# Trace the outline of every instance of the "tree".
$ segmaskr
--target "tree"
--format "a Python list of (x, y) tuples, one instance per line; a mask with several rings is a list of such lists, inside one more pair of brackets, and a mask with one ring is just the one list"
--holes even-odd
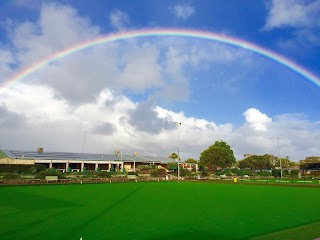
[(306, 159), (305, 160), (301, 160), (299, 163), (300, 165), (300, 169), (320, 169), (320, 157), (318, 156), (312, 156), (310, 157), (306, 157)]
[(243, 169), (247, 168), (248, 169), (271, 169), (272, 167), (272, 166), (269, 155), (252, 155), (248, 157), (239, 162), (239, 168)]
[(177, 163), (175, 162), (170, 162), (167, 164), (167, 168), (170, 170), (176, 170), (177, 168)]
[(169, 158), (176, 159), (178, 159), (178, 154), (176, 153), (171, 153), (169, 156)]
[(193, 163), (197, 164), (198, 162), (198, 161), (192, 158), (187, 158), (189, 159), (185, 160), (185, 163)]
[(200, 165), (208, 167), (215, 168), (219, 167), (224, 168), (230, 167), (232, 164), (236, 162), (233, 152), (231, 148), (226, 142), (221, 141), (217, 141), (207, 149), (202, 152), (200, 156)]

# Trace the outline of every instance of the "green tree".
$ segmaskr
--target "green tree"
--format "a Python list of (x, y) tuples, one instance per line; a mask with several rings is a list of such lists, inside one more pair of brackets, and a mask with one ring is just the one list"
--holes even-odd
[(197, 164), (198, 162), (198, 161), (192, 158), (187, 158), (189, 159), (185, 160), (185, 163), (193, 163)]
[(171, 153), (169, 156), (169, 158), (176, 159), (178, 159), (178, 154), (176, 153)]
[[(293, 167), (298, 166), (298, 163), (291, 161), (290, 160), (288, 156), (284, 158), (281, 158), (281, 164), (282, 168), (289, 168)], [(275, 165), (275, 167), (280, 167), (280, 159)]]
[(269, 155), (252, 155), (248, 157), (239, 162), (239, 168), (243, 169), (247, 168), (248, 169), (271, 169), (272, 167), (272, 166)]
[(167, 168), (170, 170), (176, 170), (177, 168), (177, 163), (175, 162), (170, 162), (167, 164)]
[(311, 169), (320, 168), (320, 157), (318, 156), (312, 156), (310, 157), (306, 157), (306, 159), (304, 160), (299, 161), (300, 167), (300, 169)]
[(219, 167), (224, 168), (229, 167), (236, 162), (233, 152), (231, 148), (226, 142), (221, 141), (217, 141), (207, 149), (202, 152), (200, 156), (200, 165), (207, 167), (215, 168)]

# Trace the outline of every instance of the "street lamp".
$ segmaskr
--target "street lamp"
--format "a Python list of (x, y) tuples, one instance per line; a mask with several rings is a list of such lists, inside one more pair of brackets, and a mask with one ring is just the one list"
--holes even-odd
[(178, 129), (178, 153), (177, 151), (178, 159), (177, 163), (178, 173), (178, 180), (180, 180), (180, 172), (179, 168), (180, 152), (180, 132), (179, 134), (180, 130), (181, 122), (175, 122), (176, 125)]

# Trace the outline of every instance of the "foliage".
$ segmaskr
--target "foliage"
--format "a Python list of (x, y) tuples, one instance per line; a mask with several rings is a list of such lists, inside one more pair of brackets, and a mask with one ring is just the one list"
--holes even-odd
[(145, 173), (151, 173), (154, 168), (153, 167), (153, 166), (146, 165), (142, 165), (138, 167), (138, 172)]
[(178, 159), (178, 157), (179, 157), (177, 153), (172, 153), (167, 157), (174, 159)]
[(137, 173), (135, 172), (128, 172), (127, 175), (136, 175), (137, 177)]
[(165, 174), (167, 174), (165, 169), (161, 168), (154, 170), (151, 172), (151, 177), (163, 177), (167, 175)]
[(200, 177), (201, 176), (202, 177), (206, 177), (211, 175), (212, 174), (208, 171), (201, 171)]
[(200, 164), (207, 167), (215, 168), (220, 167), (224, 168), (229, 167), (234, 163), (236, 162), (233, 152), (228, 144), (222, 141), (216, 141), (214, 145), (211, 146), (207, 149), (202, 152), (200, 158)]
[(97, 172), (96, 175), (96, 176), (106, 178), (111, 178), (111, 173), (106, 171), (99, 171), (101, 172)]
[(301, 160), (299, 161), (300, 165), (300, 169), (319, 169), (320, 167), (320, 157), (318, 156), (309, 156), (311, 157), (306, 157), (305, 160)]
[(270, 160), (269, 155), (253, 155), (246, 158), (239, 162), (239, 167), (242, 169), (246, 169), (244, 168), (251, 169), (271, 169), (272, 167), (271, 161)]
[(19, 174), (17, 173), (4, 173), (3, 178), (3, 179), (7, 180), (18, 179), (19, 178)]
[(320, 157), (318, 156), (308, 156), (310, 157), (306, 157), (305, 160), (300, 160), (299, 164), (300, 163), (320, 163)]
[(182, 177), (191, 176), (192, 174), (192, 172), (187, 169), (180, 168), (179, 176), (180, 175)]
[(198, 162), (198, 161), (192, 158), (187, 158), (189, 159), (185, 160), (185, 163), (192, 163), (197, 164)]
[[(282, 168), (289, 168), (293, 167), (298, 166), (298, 163), (291, 161), (290, 161), (288, 156), (285, 158), (281, 158), (281, 164)], [(280, 167), (280, 160), (278, 157), (277, 160), (276, 164), (273, 165), (276, 167)]]
[(35, 179), (45, 179), (46, 176), (58, 176), (59, 180), (60, 179), (66, 178), (65, 177), (62, 172), (58, 169), (54, 169), (52, 168), (50, 169), (46, 169), (37, 173), (37, 176), (36, 174)]
[(304, 163), (300, 164), (300, 169), (320, 169), (320, 162), (318, 163), (314, 162), (316, 163)]
[(175, 162), (171, 162), (167, 164), (168, 171), (169, 170), (176, 170), (177, 168), (177, 163)]
[(261, 170), (257, 172), (257, 175), (261, 176), (265, 176), (265, 177), (273, 175), (272, 174), (272, 172), (270, 171)]
[(29, 164), (0, 164), (0, 172), (8, 172), (15, 173), (13, 172), (20, 173), (33, 173), (41, 171), (45, 169), (45, 166), (43, 165), (37, 164), (33, 165)]

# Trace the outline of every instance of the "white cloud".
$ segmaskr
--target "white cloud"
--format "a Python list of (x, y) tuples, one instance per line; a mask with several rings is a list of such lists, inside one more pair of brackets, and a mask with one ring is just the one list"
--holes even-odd
[[(320, 136), (320, 124), (308, 121), (304, 115), (290, 114), (276, 116), (272, 119), (257, 109), (248, 109), (244, 112), (245, 122), (242, 126), (236, 127), (231, 124), (224, 124), (218, 125), (211, 121), (186, 116), (183, 112), (174, 112), (155, 104), (152, 100), (135, 103), (125, 97), (107, 89), (102, 90), (92, 102), (84, 103), (73, 106), (61, 99), (55, 98), (53, 90), (45, 86), (29, 85), (20, 83), (4, 90), (0, 97), (0, 102), (4, 107), (0, 108), (3, 125), (0, 124), (1, 137), (0, 145), (9, 148), (16, 148), (30, 150), (41, 146), (48, 150), (57, 151), (74, 151), (81, 152), (83, 144), (83, 134), (86, 133), (85, 151), (99, 153), (110, 153), (119, 148), (128, 154), (137, 151), (141, 154), (167, 155), (176, 150), (178, 142), (177, 135), (177, 129), (174, 123), (178, 121), (182, 123), (180, 127), (180, 151), (183, 159), (190, 157), (198, 158), (201, 152), (217, 140), (223, 140), (230, 144), (236, 155), (237, 159), (241, 159), (245, 153), (257, 154), (278, 154), (277, 138), (280, 138), (281, 154), (297, 161), (304, 158), (308, 155), (318, 155), (318, 140)], [(23, 128), (17, 126), (13, 129), (8, 127), (8, 122), (20, 124), (25, 124)]]
[(124, 12), (117, 9), (113, 11), (112, 11), (109, 16), (109, 19), (113, 27), (118, 30), (124, 30), (130, 22), (129, 15)]
[(309, 1), (301, 0), (285, 0), (287, 1), (279, 0), (273, 0), (270, 7), (265, 27), (265, 29), (269, 29), (285, 27), (291, 27), (298, 28), (303, 27), (305, 28), (320, 27), (320, 0)]
[[(174, 121), (182, 122), (180, 129), (180, 148), (182, 158), (192, 157), (197, 158), (202, 151), (217, 140), (227, 141), (234, 150), (239, 160), (245, 153), (264, 154), (277, 154), (277, 137), (281, 138), (281, 152), (295, 160), (303, 158), (307, 155), (317, 155), (317, 141), (320, 137), (319, 124), (308, 121), (304, 116), (286, 115), (270, 117), (256, 109), (249, 109), (244, 113), (245, 123), (237, 128), (230, 123), (218, 124), (212, 121), (187, 116), (182, 112), (176, 112), (157, 104), (157, 98), (163, 99), (188, 100), (190, 75), (197, 71), (204, 71), (215, 64), (225, 65), (237, 61), (241, 68), (243, 63), (253, 59), (248, 53), (241, 50), (216, 44), (193, 41), (186, 41), (176, 38), (164, 40), (142, 39), (109, 44), (85, 50), (50, 64), (26, 78), (2, 89), (0, 98), (0, 113), (2, 118), (0, 146), (30, 150), (42, 146), (51, 151), (82, 151), (84, 131), (86, 135), (85, 151), (110, 153), (119, 148), (126, 153), (137, 151), (141, 154), (167, 155), (177, 149), (177, 131)], [(89, 20), (78, 15), (77, 11), (69, 7), (55, 4), (44, 4), (38, 21), (34, 22), (14, 23), (11, 34), (12, 48), (0, 52), (0, 63), (1, 73), (16, 70), (12, 65), (17, 65), (23, 68), (59, 50), (72, 46), (77, 43), (100, 36), (100, 30), (91, 24)], [(139, 98), (132, 100), (125, 96), (137, 94)], [(8, 128), (10, 122), (24, 127)]]
[(186, 20), (194, 15), (195, 15), (196, 11), (194, 7), (192, 5), (188, 4), (177, 4), (177, 5), (170, 7), (169, 8), (178, 19)]
[(243, 114), (245, 117), (246, 121), (249, 125), (250, 126), (254, 128), (252, 129), (264, 131), (267, 130), (267, 125), (272, 122), (272, 119), (267, 116), (267, 115), (262, 113), (258, 110), (254, 108), (249, 108), (251, 109), (247, 109), (247, 111)]
[[(289, 37), (285, 38), (283, 37), (277, 40), (277, 44), (280, 48), (298, 56), (313, 51), (311, 47), (320, 46), (320, 0), (309, 1), (305, 0), (288, 0), (284, 1), (280, 0), (273, 0), (268, 8), (268, 13), (265, 25), (263, 29), (268, 31), (281, 28), (285, 28), (289, 30)], [(299, 45), (299, 48), (295, 47)]]

